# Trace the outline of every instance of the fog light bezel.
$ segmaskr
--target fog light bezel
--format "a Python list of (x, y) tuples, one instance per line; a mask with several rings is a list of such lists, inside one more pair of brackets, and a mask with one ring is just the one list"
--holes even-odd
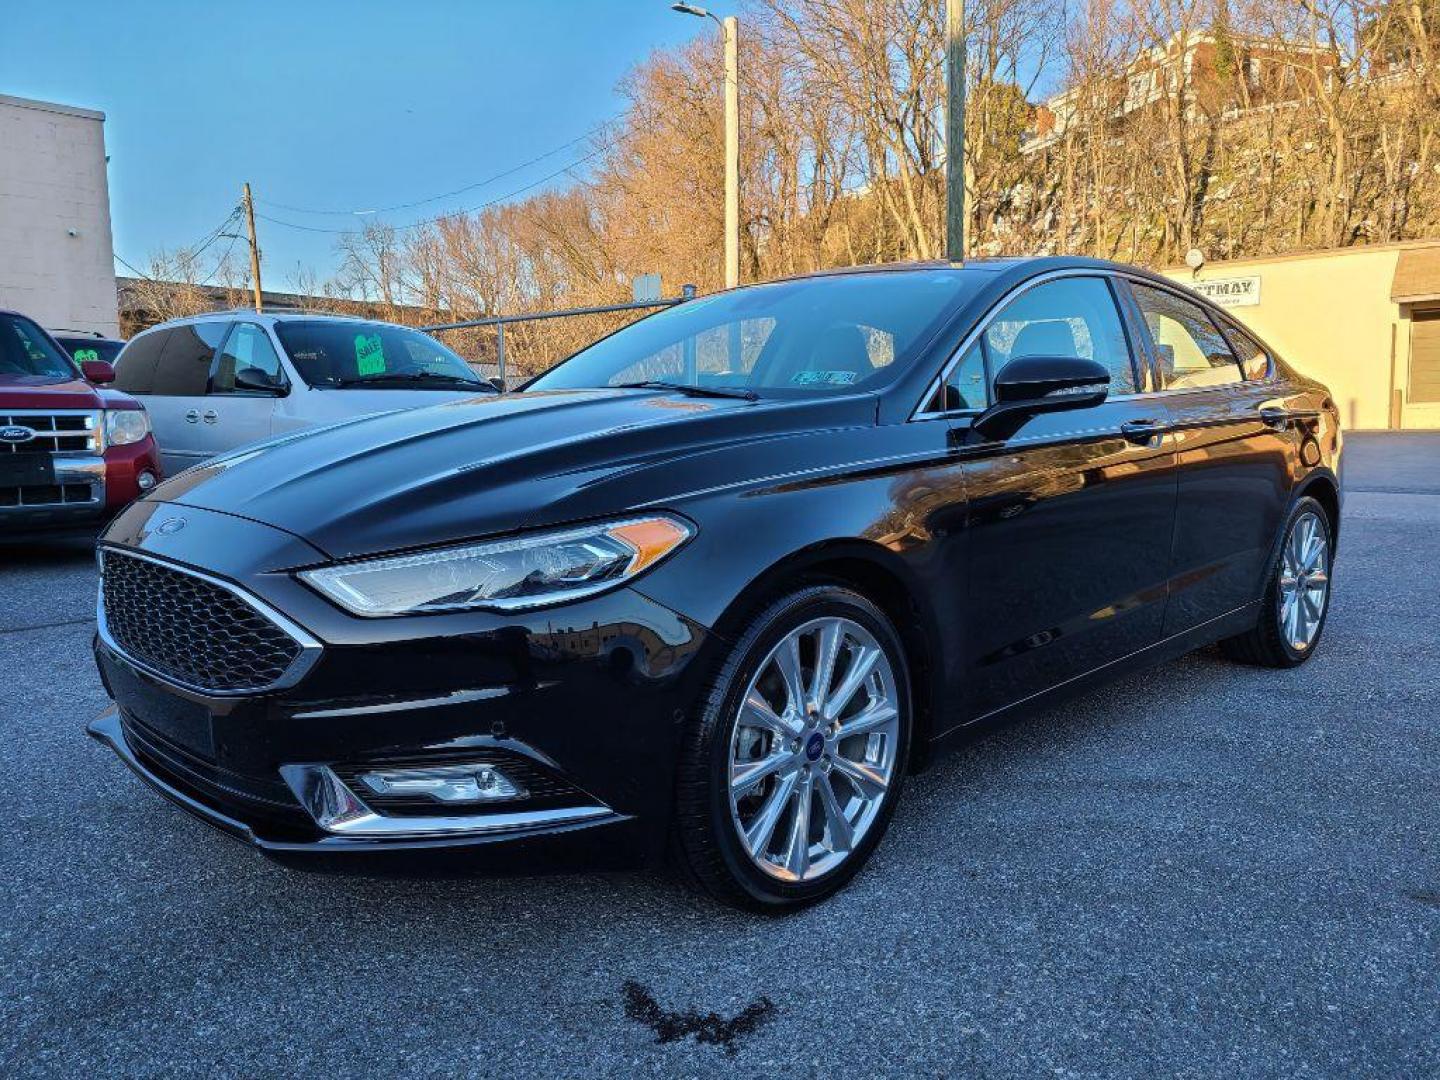
[[(409, 765), (371, 768), (357, 774), (356, 779), (365, 790), (358, 793), (362, 798), (368, 796), (430, 799), (440, 806), (470, 807), (490, 805), (527, 798), (529, 793), (523, 784), (507, 775), (504, 770), (490, 762), (461, 762), (430, 765)], [(485, 792), (486, 779), (500, 789), (494, 794)], [(474, 790), (474, 795), (463, 794), (466, 781), (470, 781)]]

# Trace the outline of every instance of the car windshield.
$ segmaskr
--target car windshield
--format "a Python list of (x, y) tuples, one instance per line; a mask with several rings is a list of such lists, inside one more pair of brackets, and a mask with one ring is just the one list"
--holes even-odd
[(312, 386), (338, 388), (361, 387), (456, 389), (495, 393), (493, 385), (480, 379), (462, 358), (425, 333), (390, 324), (319, 319), (315, 320), (284, 320), (277, 323), (276, 333), (306, 382)]
[(78, 374), (73, 363), (34, 322), (24, 317), (0, 313), (0, 376), (26, 376), (57, 380), (70, 380), (76, 378)]
[(586, 348), (524, 387), (527, 391), (669, 384), (703, 391), (737, 391), (759, 396), (805, 396), (878, 387), (909, 365), (947, 313), (971, 287), (963, 270), (940, 269), (923, 271), (862, 273), (819, 277), (744, 288), (686, 302), (636, 322)]

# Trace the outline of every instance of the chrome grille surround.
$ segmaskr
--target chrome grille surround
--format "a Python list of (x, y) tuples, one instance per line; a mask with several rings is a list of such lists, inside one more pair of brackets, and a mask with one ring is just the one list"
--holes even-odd
[[(249, 695), (279, 690), (295, 685), (319, 659), (323, 643), (293, 621), (234, 584), (192, 568), (130, 550), (102, 547), (97, 554), (102, 574), (97, 599), (98, 633), (107, 647), (131, 665), (173, 685), (210, 697)], [(134, 590), (137, 580), (156, 579), (158, 587), (173, 593), (170, 604), (156, 604), (139, 614), (108, 610), (112, 602), (127, 603), (114, 583), (122, 573), (131, 576), (125, 587)], [(212, 642), (212, 650), (204, 652), (204, 663), (165, 654), (202, 648)], [(211, 621), (209, 626), (175, 623), (177, 616)], [(223, 609), (206, 613), (202, 608)], [(217, 656), (213, 648), (226, 650)]]

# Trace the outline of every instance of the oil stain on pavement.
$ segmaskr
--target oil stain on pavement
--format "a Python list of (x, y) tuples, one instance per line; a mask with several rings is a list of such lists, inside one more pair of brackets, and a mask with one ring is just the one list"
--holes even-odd
[(728, 1020), (715, 1012), (702, 1013), (694, 1009), (678, 1011), (666, 1010), (658, 1002), (649, 988), (633, 980), (626, 980), (622, 989), (626, 1017), (650, 1028), (655, 1034), (657, 1043), (671, 1043), (692, 1035), (698, 1043), (719, 1045), (729, 1054), (736, 1053), (738, 1039), (754, 1032), (775, 1014), (777, 1008), (767, 996), (757, 998)]

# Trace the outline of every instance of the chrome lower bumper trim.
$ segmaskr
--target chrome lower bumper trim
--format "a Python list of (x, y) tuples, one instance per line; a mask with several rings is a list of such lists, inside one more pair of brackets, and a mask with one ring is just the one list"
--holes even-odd
[(322, 829), (338, 837), (416, 839), (479, 835), (576, 824), (614, 815), (610, 808), (597, 804), (554, 809), (523, 811), (512, 810), (468, 815), (406, 816), (385, 816), (374, 811), (327, 766), (313, 765), (282, 765), (280, 772), (300, 803)]

